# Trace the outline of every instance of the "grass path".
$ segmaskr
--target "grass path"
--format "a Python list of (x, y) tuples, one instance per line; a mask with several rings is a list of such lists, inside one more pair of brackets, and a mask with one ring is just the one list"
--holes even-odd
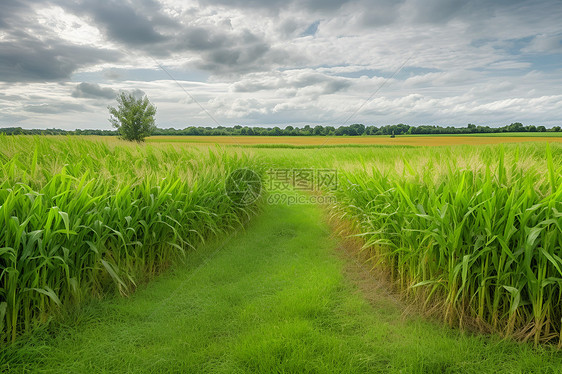
[(209, 245), (193, 255), (188, 264), (175, 269), (139, 290), (128, 299), (116, 298), (87, 307), (65, 326), (57, 326), (54, 331), (38, 333), (17, 348), (2, 353), (0, 370), (63, 373), (165, 373), (182, 372), (261, 373), (414, 372), (418, 373), (557, 372), (562, 369), (562, 354), (544, 349), (536, 351), (527, 346), (465, 335), (419, 318), (403, 317), (400, 306), (384, 295), (364, 295), (347, 274), (356, 267), (337, 253), (338, 241), (332, 237), (319, 208), (311, 206), (270, 206), (243, 232), (219, 245)]

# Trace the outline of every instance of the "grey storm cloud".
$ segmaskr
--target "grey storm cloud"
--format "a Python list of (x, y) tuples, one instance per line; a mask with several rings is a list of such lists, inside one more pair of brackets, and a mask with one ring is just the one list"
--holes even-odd
[[(84, 17), (100, 30), (108, 41), (119, 43), (125, 48), (120, 51), (85, 45), (75, 45), (68, 41), (57, 38), (56, 34), (37, 24), (30, 15), (38, 4), (52, 4), (47, 0), (23, 1), (3, 3), (0, 18), (0, 27), (9, 38), (0, 39), (0, 81), (10, 82), (27, 81), (52, 81), (68, 79), (77, 69), (105, 62), (115, 62), (128, 56), (127, 49), (155, 57), (167, 57), (179, 55), (193, 56), (189, 66), (216, 74), (245, 74), (249, 72), (264, 71), (280, 66), (289, 66), (302, 56), (291, 55), (281, 46), (275, 46), (275, 40), (248, 29), (227, 27), (229, 22), (219, 25), (201, 24), (196, 21), (201, 8), (196, 8), (186, 14), (173, 16), (165, 10), (163, 4), (154, 0), (129, 1), (107, 0), (92, 1), (80, 0), (63, 0), (53, 3), (80, 17)], [(250, 12), (266, 9), (278, 14), (279, 9), (286, 9), (300, 14), (330, 12), (341, 9), (351, 11), (359, 16), (355, 21), (359, 27), (369, 28), (392, 24), (403, 13), (413, 23), (443, 23), (455, 18), (480, 17), (493, 17), (496, 8), (514, 3), (506, 0), (491, 1), (481, 0), (398, 0), (306, 0), (302, 1), (270, 0), (199, 0), (201, 6), (221, 6), (246, 9)], [(306, 34), (307, 29), (321, 27), (322, 21), (313, 18), (303, 28), (299, 23), (279, 19), (281, 33), (277, 37), (290, 37), (301, 28), (299, 32)], [(542, 6), (542, 11), (548, 11), (548, 6)]]
[[(428, 23), (439, 24), (448, 22), (454, 19), (485, 19), (494, 18), (498, 9), (516, 8), (523, 4), (531, 5), (536, 9), (541, 6), (545, 12), (556, 7), (560, 7), (560, 2), (556, 0), (550, 0), (530, 2), (525, 0), (288, 0), (200, 0), (199, 3), (203, 5), (217, 5), (235, 8), (253, 9), (266, 11), (273, 15), (285, 9), (301, 13), (307, 12), (333, 14), (344, 9), (352, 10), (357, 14), (362, 26), (381, 26), (389, 24), (397, 20), (400, 13), (406, 14), (409, 22), (418, 23)], [(282, 26), (289, 29), (294, 25), (289, 22)]]
[(270, 46), (264, 42), (257, 42), (247, 45), (242, 45), (218, 49), (203, 54), (203, 60), (198, 63), (197, 67), (203, 70), (212, 71), (219, 73), (240, 72), (244, 72), (252, 70), (261, 70), (268, 69), (272, 61), (265, 60), (264, 57), (270, 50)]
[(67, 9), (77, 14), (91, 19), (101, 30), (109, 40), (120, 43), (133, 51), (141, 50), (153, 56), (164, 57), (180, 53), (189, 53), (199, 57), (193, 65), (200, 69), (220, 74), (245, 72), (260, 66), (267, 70), (273, 58), (263, 58), (268, 54), (280, 53), (274, 51), (266, 40), (247, 29), (233, 30), (229, 22), (222, 22), (223, 28), (212, 25), (195, 25), (197, 15), (189, 17), (182, 22), (164, 13), (162, 4), (151, 0), (136, 2), (102, 0), (94, 2), (88, 1), (68, 3)]
[(13, 82), (54, 81), (68, 79), (73, 72), (79, 68), (103, 62), (116, 61), (120, 54), (111, 50), (75, 45), (59, 40), (51, 40), (43, 41), (24, 33), (12, 33), (20, 38), (16, 41), (0, 41), (0, 81)]
[(113, 62), (119, 59), (120, 53), (112, 50), (82, 45), (76, 45), (59, 38), (52, 32), (43, 26), (37, 25), (29, 15), (35, 13), (30, 5), (36, 2), (21, 2), (8, 2), (2, 4), (2, 11), (0, 15), (0, 30), (5, 35), (0, 41), (0, 81), (9, 82), (33, 82), (54, 81), (68, 79), (73, 72), (82, 67), (104, 62)]
[(182, 36), (178, 38), (177, 47), (188, 50), (199, 51), (206, 51), (225, 47), (228, 43), (229, 39), (224, 33), (219, 33), (214, 30), (208, 29), (201, 27), (189, 27), (183, 31)]
[(2, 11), (0, 13), (0, 30), (8, 29), (12, 25), (21, 22), (20, 15), (29, 12), (30, 8), (29, 1), (21, 0), (23, 1), (3, 1), (1, 7)]
[(132, 3), (123, 1), (109, 0), (99, 0), (95, 1), (86, 1), (69, 3), (66, 8), (79, 15), (83, 15), (92, 19), (94, 23), (103, 29), (110, 40), (121, 42), (130, 46), (138, 46), (165, 42), (170, 38), (157, 30), (158, 27), (175, 29), (179, 28), (179, 24), (172, 19), (166, 16), (161, 13), (161, 5), (153, 1), (143, 1)]
[(108, 87), (104, 88), (97, 84), (82, 82), (76, 86), (71, 95), (72, 97), (79, 98), (108, 99), (112, 99), (116, 97), (116, 91)]

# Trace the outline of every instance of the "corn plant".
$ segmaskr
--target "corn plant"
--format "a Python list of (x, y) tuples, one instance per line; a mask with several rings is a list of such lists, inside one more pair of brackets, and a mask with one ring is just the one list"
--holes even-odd
[(262, 167), (246, 155), (218, 150), (203, 150), (168, 147), (134, 146), (117, 141), (103, 142), (72, 138), (0, 136), (0, 341), (13, 341), (20, 334), (47, 320), (65, 305), (80, 305), (85, 299), (102, 296), (113, 289), (124, 295), (133, 290), (138, 281), (152, 277), (173, 262), (183, 259), (190, 250), (209, 238), (219, 236), (238, 227), (256, 212), (257, 205), (239, 206), (232, 204), (224, 192), (224, 183), (230, 172), (241, 167), (251, 168), (262, 174)]
[(358, 230), (377, 265), (387, 270), (390, 278), (407, 294), (424, 299), (427, 308), (440, 304), (442, 317), (451, 325), (477, 324), (481, 328), (535, 343), (560, 340), (562, 311), (562, 189), (560, 149), (533, 145), (521, 147), (462, 148), (466, 153), (456, 153), (458, 149), (412, 150), (413, 154), (424, 155), (418, 159), (408, 157), (408, 152), (382, 155), (371, 162), (360, 161), (343, 173), (338, 194), (339, 210), (358, 223)]

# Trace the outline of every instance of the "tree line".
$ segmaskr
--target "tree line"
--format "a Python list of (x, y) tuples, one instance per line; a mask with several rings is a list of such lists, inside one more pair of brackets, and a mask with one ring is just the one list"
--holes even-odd
[[(521, 133), (548, 132), (560, 132), (562, 127), (556, 126), (548, 129), (544, 126), (524, 125), (518, 121), (509, 125), (501, 127), (478, 126), (470, 123), (465, 127), (427, 125), (413, 126), (402, 124), (379, 126), (366, 126), (362, 124), (354, 124), (347, 126), (324, 126), (320, 125), (314, 126), (307, 125), (303, 127), (286, 126), (285, 128), (275, 127), (253, 127), (237, 125), (232, 127), (203, 127), (191, 126), (183, 129), (167, 128), (157, 128), (153, 130), (152, 135), (182, 136), (180, 135), (216, 136), (339, 136), (386, 135), (433, 134), (453, 135), (458, 134), (477, 134), (514, 132)], [(82, 135), (115, 136), (119, 135), (118, 130), (90, 130), (34, 129), (23, 129), (19, 127), (12, 127), (8, 128), (0, 128), (0, 132), (9, 135)]]

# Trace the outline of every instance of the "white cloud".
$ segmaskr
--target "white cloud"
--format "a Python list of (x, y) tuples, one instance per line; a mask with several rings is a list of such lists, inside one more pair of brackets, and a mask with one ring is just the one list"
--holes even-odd
[[(353, 113), (352, 122), (463, 125), (469, 122), (500, 125), (516, 120), (549, 125), (559, 124), (562, 113), (559, 90), (562, 80), (562, 69), (553, 65), (553, 55), (562, 53), (562, 7), (558, 1), (516, 2), (473, 0), (462, 2), (403, 0), (306, 1), (256, 0), (147, 1), (140, 4), (105, 0), (98, 2), (60, 2), (56, 7), (45, 1), (15, 3), (5, 7), (0, 18), (0, 96), (0, 126), (87, 128), (110, 128), (106, 106), (111, 102), (112, 93), (122, 90), (143, 90), (158, 107), (157, 122), (161, 127), (216, 124), (193, 99), (200, 103), (220, 124), (340, 124)], [(318, 26), (315, 32), (302, 36), (313, 23)], [(159, 69), (162, 64), (178, 82)], [(406, 62), (404, 69), (391, 79), (391, 75)], [(190, 80), (191, 75), (204, 78)], [(193, 96), (187, 95), (177, 82)], [(365, 101), (377, 91), (370, 102)]]
[(534, 53), (548, 53), (546, 54), (562, 53), (562, 34), (554, 35), (540, 34), (535, 36), (531, 42), (523, 51)]

